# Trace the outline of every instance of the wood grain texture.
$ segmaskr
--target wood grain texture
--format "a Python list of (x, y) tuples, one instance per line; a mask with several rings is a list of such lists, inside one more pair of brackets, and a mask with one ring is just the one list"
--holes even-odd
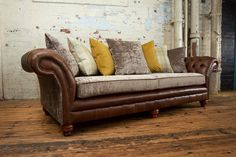
[(199, 103), (186, 104), (172, 108), (161, 110), (157, 118), (149, 118), (149, 113), (138, 114), (85, 123), (76, 125), (74, 135), (66, 138), (61, 134), (59, 125), (48, 116), (45, 115), (38, 100), (24, 100), (0, 101), (0, 156), (94, 156), (174, 156), (178, 157), (185, 156), (212, 156), (216, 157), (221, 156), (236, 156), (236, 92), (225, 92), (211, 98), (205, 108), (200, 107)]

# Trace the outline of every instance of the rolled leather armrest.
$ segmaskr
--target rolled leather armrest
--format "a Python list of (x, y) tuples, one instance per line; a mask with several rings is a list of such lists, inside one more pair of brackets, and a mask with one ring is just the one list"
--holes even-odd
[(186, 66), (188, 72), (200, 73), (207, 77), (209, 77), (211, 73), (212, 72), (217, 69), (218, 65), (218, 61), (215, 58), (206, 56), (198, 56), (194, 57), (189, 57), (185, 58), (185, 62)]
[[(45, 49), (41, 48), (42, 49), (36, 49), (29, 52), (23, 55), (21, 59), (21, 63), (23, 68), (26, 72), (35, 72), (37, 75), (40, 83), (41, 101), (42, 105), (53, 114), (55, 119), (58, 120), (62, 124), (69, 123), (68, 113), (70, 110), (70, 105), (72, 105), (75, 99), (76, 91), (76, 82), (74, 77), (71, 71), (68, 66), (60, 55), (54, 51), (49, 49)], [(60, 102), (58, 107), (58, 103), (55, 102)], [(55, 100), (59, 98), (61, 100)], [(53, 107), (54, 109), (56, 111), (53, 111)]]
[(208, 90), (208, 99), (209, 97), (209, 79), (210, 75), (212, 72), (217, 70), (218, 66), (218, 62), (215, 58), (206, 56), (197, 56), (195, 57), (189, 57), (185, 58), (185, 64), (188, 72), (200, 73), (204, 75), (205, 77), (206, 82), (206, 86)]

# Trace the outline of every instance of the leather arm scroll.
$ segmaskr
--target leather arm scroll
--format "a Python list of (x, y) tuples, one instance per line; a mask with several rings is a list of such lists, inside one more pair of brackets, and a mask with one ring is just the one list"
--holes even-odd
[(185, 58), (185, 62), (186, 66), (188, 72), (191, 72), (200, 73), (206, 76), (207, 77), (209, 77), (211, 73), (212, 72), (217, 69), (218, 63), (218, 62), (215, 58), (206, 56), (202, 56), (197, 57), (189, 57)]
[[(65, 121), (61, 123), (67, 123), (69, 122), (64, 122), (68, 119), (68, 113), (70, 109), (70, 105), (72, 105), (74, 101), (76, 92), (76, 82), (74, 77), (71, 71), (68, 67), (64, 60), (59, 54), (52, 50), (46, 49), (36, 49), (29, 52), (22, 56), (21, 61), (22, 66), (25, 71), (30, 72), (35, 72), (39, 78), (39, 82), (43, 82), (40, 85), (41, 90), (45, 89), (43, 90), (50, 89), (46, 86), (52, 86), (53, 88), (53, 84), (58, 84), (60, 91), (53, 91), (53, 93), (50, 91), (41, 91), (46, 93), (49, 92), (47, 95), (53, 94), (52, 95), (51, 97), (57, 93), (61, 93), (62, 95), (62, 113)], [(51, 102), (51, 98), (49, 97), (48, 96), (47, 100), (41, 98), (41, 102), (46, 101)], [(49, 82), (51, 81), (54, 80), (54, 82), (47, 84), (44, 82)], [(58, 119), (57, 115), (56, 117), (55, 115), (56, 119)], [(61, 119), (62, 117), (58, 118)]]
[(206, 56), (197, 56), (195, 57), (189, 57), (185, 58), (185, 62), (186, 66), (188, 72), (200, 73), (204, 75), (206, 80), (206, 86), (208, 90), (208, 99), (209, 97), (209, 79), (210, 75), (212, 72), (217, 70), (218, 66), (218, 62), (215, 58)]

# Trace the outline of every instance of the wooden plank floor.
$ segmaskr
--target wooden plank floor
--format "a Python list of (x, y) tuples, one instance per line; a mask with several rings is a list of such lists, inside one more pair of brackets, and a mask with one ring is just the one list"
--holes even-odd
[(225, 92), (212, 97), (206, 108), (201, 108), (198, 103), (187, 104), (172, 108), (161, 110), (158, 118), (152, 119), (147, 117), (146, 114), (139, 114), (80, 124), (76, 125), (76, 130), (73, 136), (67, 137), (62, 136), (59, 126), (49, 117), (44, 115), (41, 109), (39, 100), (23, 100), (0, 101), (0, 156), (91, 156), (95, 157), (112, 156), (173, 156), (177, 157), (188, 156), (212, 156), (217, 157), (236, 156), (236, 92)]

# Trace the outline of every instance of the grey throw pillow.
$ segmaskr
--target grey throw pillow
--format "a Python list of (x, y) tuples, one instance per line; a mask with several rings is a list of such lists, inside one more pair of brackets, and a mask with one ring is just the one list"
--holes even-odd
[(71, 53), (66, 50), (58, 40), (54, 37), (46, 33), (45, 36), (46, 46), (48, 49), (52, 49), (59, 53), (64, 59), (67, 64), (71, 70), (74, 76), (78, 74), (79, 72), (78, 64), (77, 63), (75, 59)]
[(179, 47), (181, 48), (177, 48), (169, 50), (168, 50), (167, 54), (168, 53), (169, 60), (172, 68), (175, 73), (183, 73), (187, 72), (187, 71), (184, 59), (185, 59), (185, 48), (183, 47)]
[(150, 73), (150, 71), (148, 67), (145, 59), (143, 55), (141, 44), (140, 42), (132, 41), (124, 41), (109, 39), (107, 39), (107, 42), (111, 51), (115, 66), (115, 73), (116, 75), (133, 74), (143, 74)]

